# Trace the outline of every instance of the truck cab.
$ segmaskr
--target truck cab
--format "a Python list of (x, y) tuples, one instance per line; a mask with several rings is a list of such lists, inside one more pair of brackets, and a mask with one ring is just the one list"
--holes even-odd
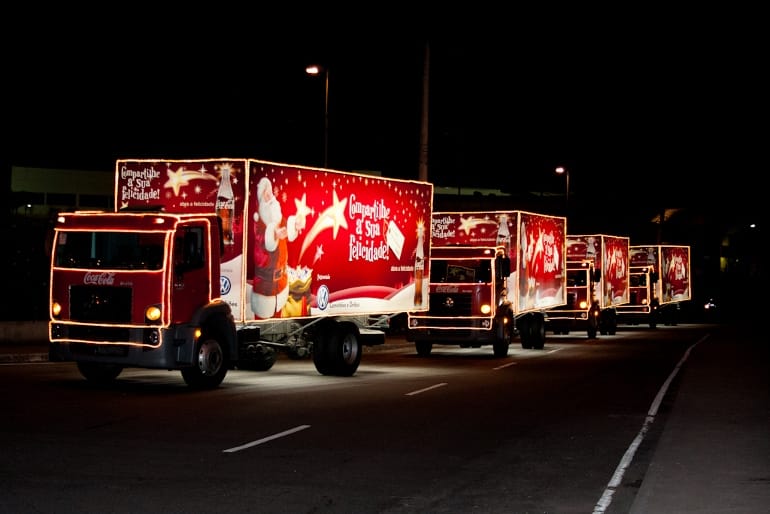
[(601, 234), (567, 235), (567, 304), (550, 309), (547, 313), (548, 325), (555, 334), (563, 333), (568, 335), (572, 329), (585, 329), (588, 338), (595, 338), (599, 333), (603, 335), (614, 335), (618, 327), (618, 308), (628, 302), (629, 254), (629, 241), (628, 237)]
[[(594, 338), (601, 329), (605, 334), (610, 328), (605, 326), (611, 318), (611, 314), (602, 312), (597, 295), (597, 286), (600, 281), (599, 270), (595, 269), (592, 261), (587, 259), (576, 261), (567, 261), (567, 304), (548, 311), (547, 322), (554, 334), (569, 334), (573, 330), (580, 328), (585, 329), (589, 338)], [(601, 324), (604, 318), (605, 325)]]
[(648, 324), (650, 328), (656, 328), (658, 321), (660, 304), (654, 288), (660, 278), (653, 265), (644, 266), (630, 266), (629, 278), (630, 303), (618, 307), (619, 318), (625, 323), (635, 325), (642, 323)]
[(77, 361), (80, 372), (91, 381), (108, 381), (116, 377), (124, 368), (137, 366), (160, 369), (180, 369), (187, 384), (209, 388), (220, 383), (236, 355), (235, 338), (229, 306), (220, 300), (219, 253), (221, 238), (219, 224), (215, 216), (169, 214), (159, 212), (85, 213), (60, 213), (56, 225), (51, 269), (49, 337), (50, 341), (49, 358), (53, 361)]
[(511, 301), (508, 297), (508, 278), (510, 274), (510, 260), (503, 247), (433, 247), (431, 255), (429, 294), (429, 311), (408, 313), (407, 341), (415, 342), (417, 354), (425, 357), (431, 353), (434, 341), (443, 344), (455, 344), (465, 348), (478, 348), (484, 345), (492, 345), (495, 357), (507, 356), (514, 333), (514, 318)]

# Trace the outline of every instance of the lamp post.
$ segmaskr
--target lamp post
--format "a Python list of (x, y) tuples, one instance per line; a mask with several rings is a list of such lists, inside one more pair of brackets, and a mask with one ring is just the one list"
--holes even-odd
[(315, 76), (320, 75), (323, 71), (325, 78), (324, 114), (324, 153), (323, 164), (324, 168), (328, 167), (328, 127), (329, 111), (328, 107), (329, 93), (329, 71), (328, 67), (322, 67), (318, 65), (310, 65), (305, 70), (307, 74)]
[(569, 170), (562, 166), (555, 167), (555, 172), (558, 174), (564, 174), (566, 181), (565, 204), (565, 210), (568, 210), (569, 204)]

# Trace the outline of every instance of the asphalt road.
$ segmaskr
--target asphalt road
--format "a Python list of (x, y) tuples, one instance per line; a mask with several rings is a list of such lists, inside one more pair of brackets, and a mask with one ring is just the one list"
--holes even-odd
[(491, 348), (435, 347), (432, 356), (420, 359), (404, 340), (392, 336), (384, 347), (367, 350), (355, 377), (321, 377), (309, 360), (280, 359), (268, 373), (230, 371), (219, 390), (190, 392), (177, 372), (127, 369), (112, 387), (94, 387), (82, 379), (72, 363), (31, 362), (19, 357), (0, 365), (0, 389), (5, 405), (0, 430), (5, 446), (0, 458), (0, 512), (113, 513), (144, 512), (493, 512), (536, 513), (765, 512), (770, 504), (770, 467), (768, 349), (759, 336), (712, 325), (684, 325), (655, 329), (620, 329), (617, 335), (591, 340), (578, 336), (550, 336), (543, 351), (512, 348), (507, 358), (493, 359)]

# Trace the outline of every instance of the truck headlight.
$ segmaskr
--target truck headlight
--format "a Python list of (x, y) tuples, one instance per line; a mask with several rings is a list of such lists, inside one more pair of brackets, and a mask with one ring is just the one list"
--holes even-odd
[(145, 317), (147, 322), (152, 323), (156, 322), (161, 319), (162, 313), (161, 308), (157, 305), (150, 305), (145, 310)]

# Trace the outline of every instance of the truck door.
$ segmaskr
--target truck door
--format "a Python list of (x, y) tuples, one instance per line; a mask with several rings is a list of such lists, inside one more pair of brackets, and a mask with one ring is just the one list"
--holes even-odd
[(171, 295), (172, 301), (171, 313), (173, 322), (189, 321), (196, 310), (210, 301), (211, 282), (209, 262), (207, 262), (209, 241), (207, 239), (207, 231), (201, 226), (184, 226), (179, 229), (175, 237), (173, 254), (172, 287)]

